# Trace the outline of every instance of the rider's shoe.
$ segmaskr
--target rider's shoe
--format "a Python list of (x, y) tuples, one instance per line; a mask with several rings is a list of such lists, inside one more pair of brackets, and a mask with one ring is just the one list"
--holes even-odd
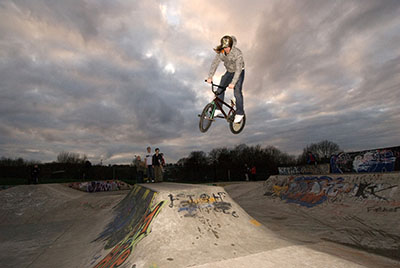
[(240, 123), (242, 120), (244, 116), (245, 115), (240, 115), (236, 114), (235, 116), (234, 123)]

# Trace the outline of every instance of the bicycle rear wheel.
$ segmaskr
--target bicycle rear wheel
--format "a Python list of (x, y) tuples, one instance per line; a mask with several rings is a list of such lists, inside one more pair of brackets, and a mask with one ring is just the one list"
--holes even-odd
[(201, 115), (200, 116), (199, 127), (200, 131), (204, 133), (205, 132), (209, 129), (213, 120), (212, 115), (214, 108), (215, 105), (212, 103), (208, 103), (203, 110)]
[(239, 134), (244, 128), (246, 121), (246, 115), (244, 115), (244, 116), (240, 123), (234, 123), (233, 120), (229, 122), (230, 129), (233, 134)]

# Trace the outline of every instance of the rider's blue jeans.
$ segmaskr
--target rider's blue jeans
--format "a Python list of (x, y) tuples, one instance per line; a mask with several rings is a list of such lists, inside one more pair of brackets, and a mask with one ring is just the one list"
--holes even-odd
[[(244, 79), (245, 72), (243, 69), (236, 84), (234, 87), (234, 95), (236, 99), (236, 114), (240, 115), (244, 115), (242, 87)], [(227, 72), (222, 76), (221, 80), (220, 85), (222, 88), (226, 88), (231, 82), (234, 76), (234, 73), (228, 72)], [(217, 96), (222, 100), (224, 100), (225, 91), (219, 95)], [(222, 91), (221, 87), (220, 89), (219, 87), (219, 92)]]

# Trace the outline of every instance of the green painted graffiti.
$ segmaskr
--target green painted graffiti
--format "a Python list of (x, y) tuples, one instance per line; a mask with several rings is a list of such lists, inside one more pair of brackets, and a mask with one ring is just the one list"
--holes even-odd
[(115, 246), (112, 251), (97, 264), (92, 268), (112, 268), (121, 266), (123, 264), (133, 251), (135, 246), (145, 237), (151, 232), (150, 225), (155, 217), (157, 216), (163, 206), (165, 202), (163, 200), (152, 208), (149, 207), (147, 212), (139, 224), (127, 235), (125, 239)]

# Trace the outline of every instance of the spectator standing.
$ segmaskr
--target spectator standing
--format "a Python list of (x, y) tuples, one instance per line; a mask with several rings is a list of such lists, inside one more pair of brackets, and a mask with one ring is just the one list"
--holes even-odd
[(136, 168), (136, 179), (137, 183), (143, 183), (144, 173), (145, 173), (146, 167), (145, 163), (142, 161), (140, 156), (137, 156), (135, 159), (134, 164)]
[(249, 180), (250, 169), (247, 164), (246, 163), (244, 168), (245, 176), (246, 181), (250, 181)]
[(165, 161), (164, 154), (162, 153), (160, 153), (162, 161), (161, 162), (161, 167), (162, 173), (164, 173)]
[(161, 154), (159, 152), (159, 148), (156, 148), (155, 151), (155, 155), (154, 153), (152, 161), (153, 165), (155, 174), (155, 182), (162, 182), (163, 180), (162, 168), (163, 164), (163, 158)]
[(151, 147), (147, 147), (147, 152), (145, 162), (145, 164), (147, 168), (147, 175), (148, 181), (154, 182), (154, 176), (153, 163), (152, 161), (153, 157), (151, 153)]
[(307, 155), (307, 164), (312, 165), (317, 165), (317, 163), (316, 159), (314, 155), (310, 150)]
[(39, 168), (37, 164), (35, 164), (32, 169), (31, 174), (31, 179), (34, 184), (38, 184), (39, 180), (40, 169)]
[(254, 165), (251, 169), (251, 178), (254, 182), (256, 179), (256, 168)]

